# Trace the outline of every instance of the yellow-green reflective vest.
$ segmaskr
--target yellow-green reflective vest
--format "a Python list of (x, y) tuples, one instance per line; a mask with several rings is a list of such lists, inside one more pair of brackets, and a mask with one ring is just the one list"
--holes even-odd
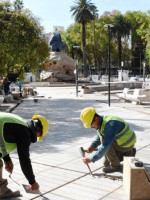
[(26, 126), (28, 126), (26, 121), (22, 118), (14, 114), (8, 113), (0, 112), (0, 151), (1, 155), (0, 157), (3, 157), (8, 154), (16, 148), (16, 143), (7, 143), (4, 138), (4, 133), (3, 131), (5, 122), (6, 123), (14, 123)]
[(101, 140), (101, 136), (104, 136), (104, 130), (106, 123), (112, 120), (114, 121), (115, 120), (122, 122), (125, 124), (125, 128), (115, 136), (115, 141), (116, 139), (117, 143), (120, 147), (127, 148), (133, 146), (136, 142), (136, 136), (134, 132), (124, 120), (118, 117), (110, 115), (105, 115), (103, 118), (103, 123), (102, 123), (100, 131), (99, 130), (97, 131), (100, 138)]

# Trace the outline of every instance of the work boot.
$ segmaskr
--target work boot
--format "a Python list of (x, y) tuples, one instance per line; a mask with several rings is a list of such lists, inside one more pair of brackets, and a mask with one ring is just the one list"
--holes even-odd
[(8, 189), (6, 193), (0, 195), (0, 199), (3, 199), (15, 197), (19, 197), (20, 195), (20, 191), (15, 191), (13, 192), (12, 190)]
[(132, 156), (135, 157), (136, 153), (136, 148), (133, 148), (133, 151)]
[(135, 157), (136, 153), (136, 148), (133, 148), (133, 149), (124, 153), (123, 152), (123, 156), (130, 156), (128, 157), (132, 156), (130, 157)]
[(108, 166), (103, 168), (103, 172), (106, 173), (118, 172), (122, 172), (122, 166)]

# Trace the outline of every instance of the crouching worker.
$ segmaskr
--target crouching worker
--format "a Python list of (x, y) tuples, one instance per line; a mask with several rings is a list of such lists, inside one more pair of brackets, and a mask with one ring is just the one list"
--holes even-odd
[[(82, 121), (85, 128), (89, 128), (90, 127), (96, 129), (98, 134), (97, 136), (90, 146), (85, 151), (88, 153), (92, 153), (93, 151), (97, 151), (90, 158), (88, 157), (84, 157), (83, 160), (84, 163), (87, 164), (91, 162), (95, 163), (94, 162), (100, 159), (104, 156), (104, 163), (103, 172), (108, 173), (114, 172), (123, 170), (119, 162), (123, 161), (123, 156), (135, 156), (136, 152), (136, 150), (134, 146), (136, 142), (136, 136), (134, 132), (124, 120), (116, 116), (110, 115), (106, 115), (102, 116), (97, 114), (95, 109), (91, 107), (86, 107), (88, 108), (83, 109), (80, 116), (81, 120)], [(101, 145), (99, 149), (96, 148), (100, 145)]]
[(20, 192), (18, 191), (13, 191), (7, 187), (8, 184), (7, 179), (3, 179), (2, 175), (3, 161), (4, 161), (5, 168), (8, 172), (12, 173), (13, 171), (13, 164), (11, 159), (9, 155), (10, 152), (17, 148), (17, 152), (18, 154), (21, 167), (22, 170), (31, 187), (30, 189), (33, 190), (39, 190), (39, 184), (36, 182), (31, 163), (29, 151), (30, 144), (42, 139), (47, 132), (49, 127), (48, 121), (43, 116), (39, 115), (34, 115), (30, 121), (28, 122), (26, 121), (22, 118), (14, 114), (0, 112), (0, 199), (7, 198), (15, 197), (20, 196)]

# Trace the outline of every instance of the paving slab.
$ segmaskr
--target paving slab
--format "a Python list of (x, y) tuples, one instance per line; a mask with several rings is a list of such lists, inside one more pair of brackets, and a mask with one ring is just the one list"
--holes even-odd
[[(36, 194), (26, 194), (21, 184), (29, 184), (22, 173), (19, 162), (17, 153), (15, 150), (11, 155), (14, 165), (14, 171), (11, 177), (21, 185), (19, 185), (9, 178), (9, 174), (5, 171), (4, 176), (8, 178), (9, 186), (14, 190), (19, 188), (23, 197), (15, 198), (11, 198), (14, 200), (46, 199), (63, 200), (73, 199), (90, 200), (97, 200), (101, 199), (106, 200), (127, 200), (127, 197), (123, 187), (122, 174), (120, 173), (112, 173), (105, 176), (102, 171), (102, 159), (94, 163), (90, 163), (90, 167), (94, 175), (94, 177), (90, 175), (87, 166), (83, 163), (79, 151), (79, 147), (87, 148), (91, 143), (97, 134), (95, 130), (89, 129), (85, 129), (82, 124), (80, 118), (80, 113), (83, 108), (90, 106), (95, 107), (97, 111), (100, 115), (109, 114), (113, 114), (121, 117), (125, 119), (135, 131), (137, 135), (137, 142), (136, 146), (137, 150), (137, 157), (144, 162), (150, 164), (150, 158), (149, 154), (150, 150), (150, 138), (149, 134), (150, 130), (149, 126), (150, 122), (150, 105), (134, 105), (130, 103), (123, 103), (117, 99), (116, 95), (111, 95), (111, 107), (108, 106), (108, 96), (100, 93), (84, 94), (80, 92), (78, 98), (76, 96), (76, 87), (37, 87), (38, 93), (38, 102), (34, 102), (33, 98), (26, 99), (11, 112), (19, 115), (29, 121), (34, 114), (40, 114), (44, 116), (48, 119), (50, 125), (50, 129), (42, 141), (32, 144), (30, 150), (30, 155), (36, 179), (40, 185), (43, 196)], [(81, 89), (79, 86), (79, 92)]]

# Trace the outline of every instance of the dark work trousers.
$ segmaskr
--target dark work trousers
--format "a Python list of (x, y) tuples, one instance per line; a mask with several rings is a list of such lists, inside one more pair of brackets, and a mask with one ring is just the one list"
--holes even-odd
[(103, 161), (104, 166), (111, 166), (115, 167), (119, 166), (121, 161), (123, 161), (123, 157), (126, 156), (132, 156), (133, 154), (133, 146), (132, 146), (128, 148), (124, 148), (119, 146), (115, 140), (112, 145), (104, 157), (104, 163)]

